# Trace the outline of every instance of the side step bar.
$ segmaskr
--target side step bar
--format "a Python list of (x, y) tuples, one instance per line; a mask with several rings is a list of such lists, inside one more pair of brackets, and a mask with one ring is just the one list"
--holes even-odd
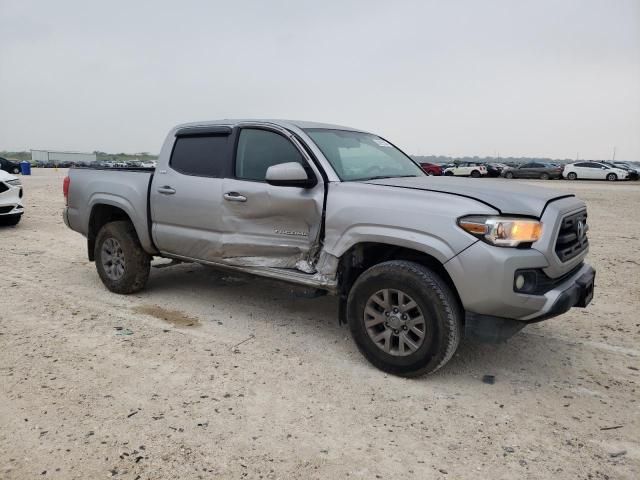
[(162, 252), (162, 256), (191, 263), (198, 263), (221, 269), (246, 273), (262, 277), (283, 281), (314, 288), (325, 290), (331, 293), (337, 293), (337, 281), (334, 279), (329, 279), (318, 274), (309, 274), (291, 269), (268, 267), (242, 266), (237, 266), (219, 262), (201, 260)]

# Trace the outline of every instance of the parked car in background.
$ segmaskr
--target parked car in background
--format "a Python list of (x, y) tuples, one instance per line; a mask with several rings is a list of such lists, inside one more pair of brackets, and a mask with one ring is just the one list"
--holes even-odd
[(0, 170), (13, 174), (19, 174), (21, 170), (20, 171), (20, 166), (18, 162), (15, 162), (7, 159), (3, 157), (0, 157)]
[(469, 176), (474, 178), (478, 178), (487, 175), (487, 168), (484, 164), (475, 162), (463, 162), (454, 165), (453, 167), (446, 168), (444, 171), (444, 175), (455, 176)]
[(23, 194), (21, 180), (15, 176), (0, 169), (0, 225), (15, 225), (19, 222), (24, 211), (22, 201)]
[(615, 181), (618, 180), (626, 180), (629, 176), (629, 172), (620, 168), (614, 167), (609, 165), (605, 162), (584, 161), (582, 162), (577, 162), (566, 165), (563, 171), (563, 177), (572, 180), (580, 179), (601, 180)]
[(551, 164), (540, 162), (530, 162), (514, 167), (508, 167), (502, 171), (502, 176), (506, 178), (536, 178), (545, 180), (552, 179), (558, 179), (562, 178), (562, 167)]
[(485, 165), (487, 169), (487, 176), (493, 178), (501, 176), (502, 171), (506, 168), (509, 168), (505, 165), (500, 163), (486, 163)]
[(640, 177), (640, 172), (639, 170), (624, 162), (605, 162), (609, 165), (615, 168), (619, 168), (624, 170), (628, 172), (629, 176), (628, 175), (629, 180), (638, 180)]
[(443, 170), (441, 166), (439, 165), (434, 164), (426, 162), (422, 163), (419, 163), (419, 164), (423, 171), (429, 175), (433, 175), (438, 176), (443, 174)]

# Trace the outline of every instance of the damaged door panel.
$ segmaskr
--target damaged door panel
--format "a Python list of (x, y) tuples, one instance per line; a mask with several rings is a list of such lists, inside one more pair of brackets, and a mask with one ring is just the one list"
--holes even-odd
[(269, 185), (265, 180), (266, 172), (270, 166), (290, 162), (297, 162), (303, 165), (310, 175), (316, 175), (305, 156), (289, 139), (277, 132), (258, 128), (243, 128), (239, 133), (235, 164), (235, 178), (224, 179), (222, 191), (222, 222), (224, 230), (222, 237), (222, 258), (225, 263), (237, 265), (298, 269), (306, 273), (314, 273), (314, 256), (318, 249), (324, 194), (324, 186), (321, 181), (311, 188)]

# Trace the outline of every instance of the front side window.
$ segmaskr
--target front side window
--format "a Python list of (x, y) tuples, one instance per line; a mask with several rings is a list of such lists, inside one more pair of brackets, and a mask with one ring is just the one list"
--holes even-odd
[(367, 180), (377, 178), (408, 177), (421, 177), (426, 175), (416, 163), (399, 150), (383, 139), (375, 135), (361, 132), (327, 129), (306, 129), (305, 131), (319, 148), (330, 163), (342, 181), (350, 181)]
[(200, 135), (196, 136), (182, 136), (177, 138), (174, 147), (169, 164), (175, 170), (183, 174), (199, 176), (222, 178), (224, 175), (225, 167), (229, 156), (230, 138), (228, 135)]
[(259, 181), (265, 181), (266, 171), (271, 166), (283, 163), (296, 162), (306, 166), (303, 157), (294, 145), (287, 139), (281, 135), (267, 130), (245, 128), (240, 131), (237, 149), (235, 168), (236, 178), (241, 179)]

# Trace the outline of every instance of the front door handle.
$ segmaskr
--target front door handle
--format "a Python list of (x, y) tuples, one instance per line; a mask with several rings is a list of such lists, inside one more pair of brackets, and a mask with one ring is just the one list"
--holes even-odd
[(160, 187), (156, 190), (160, 193), (166, 195), (172, 195), (176, 193), (176, 190), (173, 188), (167, 185)]
[(223, 195), (224, 199), (228, 201), (239, 202), (246, 202), (247, 200), (246, 196), (241, 195), (237, 192), (228, 192)]

